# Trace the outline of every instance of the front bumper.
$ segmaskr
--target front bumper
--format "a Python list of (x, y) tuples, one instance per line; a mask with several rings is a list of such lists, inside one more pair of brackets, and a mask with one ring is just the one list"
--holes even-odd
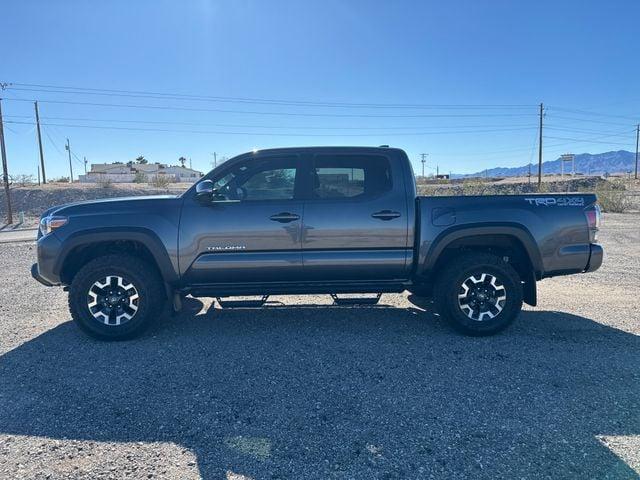
[(600, 268), (601, 264), (602, 265), (604, 253), (602, 246), (598, 244), (590, 244), (590, 254), (589, 261), (585, 270), (585, 272), (592, 272)]
[(42, 277), (39, 272), (37, 263), (34, 263), (31, 268), (31, 276), (40, 283), (45, 286), (51, 287), (52, 286), (56, 286), (52, 283), (51, 283)]
[(48, 235), (39, 237), (37, 243), (37, 263), (32, 266), (31, 271), (32, 277), (42, 284), (48, 286), (56, 286), (61, 284), (60, 273), (58, 267), (58, 261), (60, 256), (61, 246), (60, 240), (53, 233)]

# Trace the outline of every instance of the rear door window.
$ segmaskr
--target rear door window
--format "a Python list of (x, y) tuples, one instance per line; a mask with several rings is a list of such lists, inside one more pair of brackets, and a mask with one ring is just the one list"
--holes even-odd
[(388, 159), (382, 156), (352, 155), (319, 155), (314, 158), (312, 172), (312, 198), (320, 199), (359, 198), (375, 196), (391, 189), (391, 173)]

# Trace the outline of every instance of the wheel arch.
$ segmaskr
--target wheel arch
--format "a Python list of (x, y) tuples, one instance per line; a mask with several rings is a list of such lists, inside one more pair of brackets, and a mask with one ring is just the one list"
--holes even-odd
[(523, 282), (524, 298), (525, 302), (530, 305), (537, 305), (536, 281), (542, 276), (542, 262), (540, 253), (532, 236), (524, 227), (511, 225), (486, 226), (461, 228), (444, 232), (433, 242), (419, 273), (423, 278), (428, 278), (438, 274), (439, 270), (462, 251), (480, 251), (489, 252), (508, 258), (508, 262), (514, 267)]
[(64, 247), (59, 256), (55, 269), (64, 284), (69, 285), (80, 268), (89, 261), (100, 256), (115, 253), (123, 253), (132, 254), (147, 261), (156, 268), (163, 281), (173, 284), (179, 280), (166, 248), (155, 233), (145, 228), (141, 228), (121, 230), (107, 227), (73, 234), (64, 241)]

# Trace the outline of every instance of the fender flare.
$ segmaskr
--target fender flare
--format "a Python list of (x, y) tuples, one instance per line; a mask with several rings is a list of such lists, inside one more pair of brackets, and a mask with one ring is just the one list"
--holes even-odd
[(174, 267), (166, 247), (155, 232), (143, 227), (102, 227), (98, 228), (85, 230), (73, 233), (63, 241), (63, 245), (55, 265), (54, 270), (57, 275), (60, 275), (65, 262), (72, 251), (77, 247), (94, 243), (118, 241), (134, 241), (142, 244), (148, 249), (154, 259), (159, 270), (165, 282), (173, 284), (178, 283), (179, 279), (179, 275)]
[(462, 238), (487, 235), (500, 235), (513, 237), (521, 243), (525, 250), (533, 267), (535, 277), (540, 278), (543, 271), (542, 257), (535, 240), (531, 233), (525, 227), (520, 224), (512, 223), (490, 223), (492, 224), (472, 225), (464, 225), (450, 228), (440, 233), (432, 243), (429, 248), (420, 265), (422, 273), (431, 271), (442, 253), (451, 243)]

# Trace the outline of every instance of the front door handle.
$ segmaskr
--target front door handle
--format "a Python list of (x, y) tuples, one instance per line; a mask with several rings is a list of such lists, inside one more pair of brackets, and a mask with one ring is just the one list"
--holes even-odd
[(381, 210), (383, 211), (376, 212), (371, 215), (374, 218), (379, 219), (384, 221), (388, 221), (399, 217), (402, 215), (398, 212), (389, 210)]
[(269, 217), (271, 221), (276, 221), (282, 223), (288, 223), (300, 219), (300, 215), (294, 214), (287, 212), (280, 212), (282, 213), (275, 214)]

